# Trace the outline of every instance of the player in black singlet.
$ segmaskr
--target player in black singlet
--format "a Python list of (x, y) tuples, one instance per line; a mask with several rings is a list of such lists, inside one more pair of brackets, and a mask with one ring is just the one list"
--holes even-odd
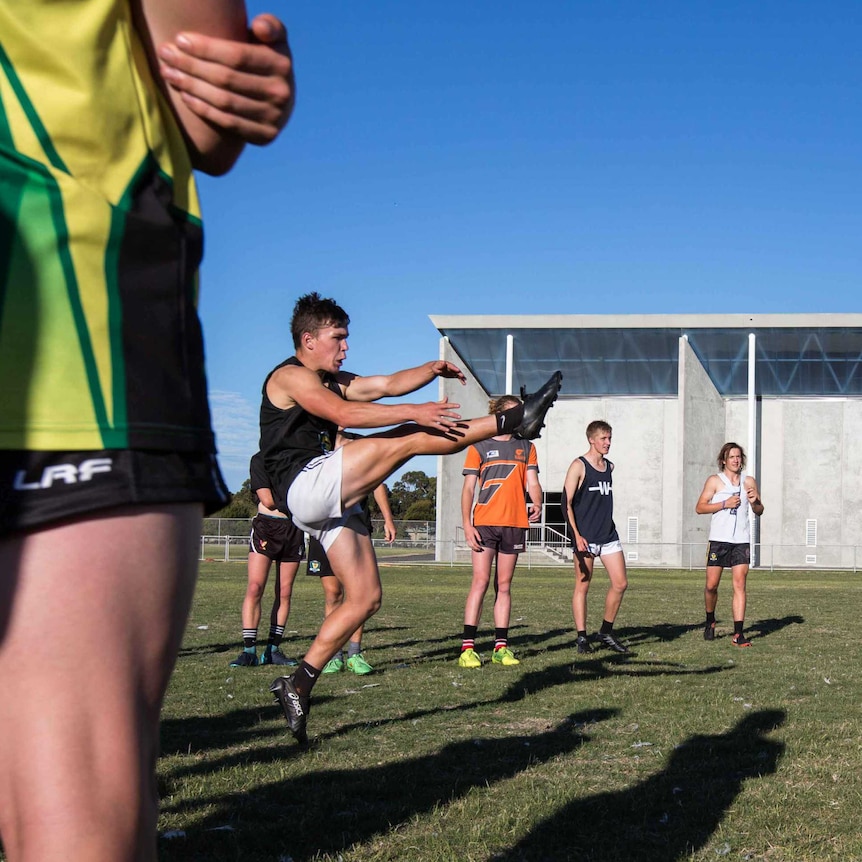
[[(561, 386), (561, 373), (555, 373), (539, 391), (526, 397), (524, 403), (497, 414), (464, 421), (447, 400), (417, 404), (374, 404), (379, 398), (409, 394), (439, 377), (466, 379), (458, 367), (441, 359), (389, 375), (363, 377), (341, 370), (347, 352), (348, 316), (333, 300), (311, 293), (296, 302), (291, 327), (296, 354), (267, 375), (262, 392), (260, 449), (279, 495), (279, 505), (286, 508), (299, 528), (319, 539), (346, 593), (343, 603), (328, 616), (295, 674), (278, 678), (270, 685), (297, 740), (305, 741), (310, 692), (323, 667), (356, 629), (378, 610), (382, 596), (377, 563), (368, 531), (359, 516), (359, 504), (371, 491), (416, 454), (451, 454), (496, 434), (511, 433), (529, 439), (537, 437)], [(348, 442), (334, 450), (337, 428), (374, 428), (398, 426)]]
[(586, 630), (587, 593), (591, 582), (595, 557), (599, 557), (608, 573), (610, 584), (605, 600), (603, 623), (593, 639), (617, 652), (625, 653), (630, 650), (613, 634), (613, 627), (627, 584), (626, 564), (621, 544), (613, 519), (613, 464), (606, 457), (611, 444), (612, 430), (608, 423), (598, 420), (587, 425), (586, 434), (590, 447), (588, 452), (573, 461), (566, 474), (563, 495), (563, 509), (570, 535), (574, 555), (575, 583), (572, 603), (574, 620), (577, 632), (576, 647), (579, 654), (592, 652)]

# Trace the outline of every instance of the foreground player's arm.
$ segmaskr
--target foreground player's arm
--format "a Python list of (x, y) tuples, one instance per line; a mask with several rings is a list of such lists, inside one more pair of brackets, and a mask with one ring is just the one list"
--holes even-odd
[(389, 494), (386, 484), (382, 483), (373, 490), (373, 496), (379, 508), (384, 521), (384, 538), (387, 543), (391, 544), (395, 539), (397, 533), (392, 512), (389, 501)]
[(749, 504), (753, 512), (758, 516), (762, 515), (764, 511), (764, 506), (762, 501), (759, 496), (758, 488), (755, 479), (749, 476), (745, 478), (744, 486)]
[(435, 360), (413, 368), (400, 371), (390, 375), (376, 375), (363, 377), (346, 374), (339, 375), (339, 382), (347, 400), (372, 401), (380, 398), (406, 395), (423, 387), (438, 377), (459, 379), (462, 385), (466, 385), (466, 379), (461, 369), (449, 362), (442, 360)]
[(466, 542), (472, 551), (481, 552), (482, 548), (479, 534), (472, 522), (472, 511), (478, 476), (472, 473), (464, 476), (461, 497), (462, 524)]
[(283, 366), (271, 375), (267, 384), (267, 396), (274, 405), (282, 409), (298, 404), (309, 413), (343, 427), (360, 428), (376, 428), (413, 421), (430, 429), (446, 430), (455, 426), (461, 417), (455, 410), (460, 406), (446, 400), (416, 404), (380, 404), (358, 401), (346, 401), (323, 385), (320, 378), (313, 370), (299, 366)]
[(273, 14), (261, 14), (251, 21), (247, 41), (218, 38), (195, 32), (185, 32), (157, 48), (162, 78), (194, 114), (225, 131), (236, 135), (246, 142), (261, 145), (272, 142), (290, 118), (295, 103), (295, 84), (292, 60), (285, 25)]
[(244, 0), (133, 0), (135, 26), (146, 50), (155, 80), (160, 84), (172, 108), (185, 137), (193, 167), (214, 175), (226, 173), (240, 155), (245, 143), (239, 135), (219, 129), (207, 122), (187, 105), (178, 90), (169, 87), (160, 72), (157, 49), (160, 45), (173, 42), (179, 33), (195, 31), (223, 39), (246, 42), (248, 38)]
[(716, 476), (710, 476), (707, 480), (695, 507), (696, 514), (712, 514), (725, 508), (729, 507), (738, 506), (738, 501), (726, 501), (715, 503), (710, 502), (711, 498), (715, 495), (719, 481)]
[(583, 463), (579, 458), (573, 461), (568, 470), (564, 482), (564, 492), (567, 503), (565, 513), (578, 551), (588, 551), (588, 542), (579, 532), (574, 514), (573, 500), (585, 474)]

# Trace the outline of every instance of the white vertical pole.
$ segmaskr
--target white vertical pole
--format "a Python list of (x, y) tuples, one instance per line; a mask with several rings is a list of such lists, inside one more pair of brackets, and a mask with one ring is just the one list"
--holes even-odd
[[(756, 430), (757, 426), (756, 419), (755, 373), (756, 353), (756, 337), (755, 333), (749, 333), (748, 340), (749, 345), (748, 364), (748, 445), (746, 472), (757, 480), (757, 463), (756, 459), (757, 447)], [(757, 565), (756, 549), (758, 536), (756, 517), (749, 506), (750, 532), (750, 553), (752, 565)]]
[(513, 394), (514, 357), (514, 336), (511, 334), (507, 334), (506, 339), (506, 385), (505, 394)]

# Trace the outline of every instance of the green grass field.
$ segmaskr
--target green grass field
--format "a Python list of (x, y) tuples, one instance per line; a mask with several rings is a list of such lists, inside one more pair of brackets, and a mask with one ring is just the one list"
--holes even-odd
[[(376, 674), (324, 676), (315, 688), (308, 749), (297, 747), (267, 689), (275, 674), (271, 668), (232, 669), (227, 665), (239, 650), (239, 610), (246, 578), (243, 564), (205, 563), (196, 601), (165, 708), (159, 779), (162, 798), (160, 853), (163, 860), (410, 860), (414, 862), (517, 862), (521, 860), (650, 860), (759, 860), (805, 862), (862, 859), (858, 814), (862, 804), (860, 713), (862, 643), (856, 633), (862, 576), (849, 573), (751, 573), (747, 629), (756, 646), (742, 650), (731, 646), (729, 573), (719, 595), (717, 641), (702, 641), (702, 579), (699, 573), (633, 570), (616, 631), (633, 647), (630, 657), (603, 651), (579, 657), (573, 653), (570, 570), (523, 570), (516, 573), (510, 643), (523, 663), (511, 669), (489, 664), (473, 672), (456, 665), (468, 568), (383, 567), (384, 606), (368, 627), (364, 650)], [(299, 575), (284, 652), (299, 656), (310, 642), (323, 612), (318, 580)], [(598, 567), (590, 598), (590, 625), (600, 623), (606, 578)], [(487, 656), (493, 632), (488, 602), (476, 648)]]

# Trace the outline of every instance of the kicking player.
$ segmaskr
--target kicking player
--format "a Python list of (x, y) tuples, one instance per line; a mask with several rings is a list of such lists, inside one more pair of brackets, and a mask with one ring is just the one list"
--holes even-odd
[[(479, 668), (483, 661), (475, 649), (475, 640), (485, 595), (490, 582), (491, 572), (495, 567), (494, 586), (495, 593), (494, 610), (495, 639), (491, 662), (506, 666), (517, 665), (519, 661), (508, 646), (508, 632), (511, 608), (511, 584), (519, 554), (525, 549), (528, 525), (541, 519), (542, 489), (538, 479), (538, 466), (535, 448), (531, 443), (504, 433), (468, 447), (463, 471), (464, 479), (461, 498), (462, 521), (466, 541), (472, 551), (472, 584), (466, 600), (459, 667)], [(518, 397), (507, 395), (490, 401), (489, 412), (493, 415), (520, 404)], [(529, 496), (530, 504), (525, 504), (525, 492)]]
[[(344, 590), (344, 602), (328, 616), (294, 675), (277, 678), (271, 687), (297, 740), (304, 741), (312, 688), (328, 660), (379, 607), (382, 595), (376, 558), (367, 528), (361, 521), (359, 505), (368, 494), (415, 454), (450, 454), (496, 434), (512, 433), (528, 439), (538, 436), (561, 385), (561, 374), (557, 371), (538, 392), (502, 413), (464, 421), (448, 400), (420, 403), (375, 404), (379, 398), (409, 394), (441, 376), (466, 381), (459, 368), (441, 359), (389, 375), (362, 377), (342, 370), (348, 347), (348, 315), (333, 300), (311, 293), (296, 301), (291, 328), (296, 353), (268, 374), (263, 387), (261, 413), (261, 446), (266, 468), (296, 525), (320, 541)], [(374, 428), (396, 426), (334, 447), (338, 427)]]
[(726, 442), (722, 447), (717, 458), (719, 472), (710, 476), (706, 481), (695, 508), (697, 514), (711, 514), (706, 567), (705, 603), (706, 619), (703, 635), (705, 640), (712, 641), (715, 637), (715, 610), (717, 605), (718, 589), (724, 566), (731, 568), (733, 585), (732, 608), (734, 627), (732, 643), (739, 647), (749, 647), (753, 643), (743, 633), (747, 597), (746, 588), (750, 562), (750, 529), (749, 508), (759, 517), (764, 510), (755, 479), (744, 474), (746, 459), (743, 448), (734, 442)]
[[(252, 522), (249, 544), (247, 588), (242, 607), (242, 628), (243, 650), (235, 660), (231, 662), (231, 667), (251, 667), (270, 664), (296, 667), (297, 662), (284, 655), (280, 648), (289, 614), (294, 581), (305, 550), (305, 535), (294, 526), (289, 517), (277, 509), (260, 453), (255, 453), (250, 462), (251, 489), (258, 499), (258, 512)], [(261, 615), (261, 603), (273, 561), (276, 566), (276, 596), (271, 613), (268, 641), (259, 659), (257, 653), (257, 638)]]
[(610, 582), (604, 605), (604, 615), (601, 627), (592, 639), (619, 653), (626, 653), (630, 650), (613, 634), (613, 626), (627, 586), (627, 572), (622, 546), (613, 519), (613, 463), (606, 458), (612, 439), (612, 428), (608, 423), (598, 420), (587, 425), (586, 433), (590, 450), (574, 460), (568, 469), (564, 483), (562, 506), (570, 534), (574, 556), (575, 582), (572, 603), (573, 615), (577, 633), (576, 646), (578, 654), (592, 652), (586, 629), (587, 596), (592, 577), (595, 557), (599, 557), (608, 574)]

